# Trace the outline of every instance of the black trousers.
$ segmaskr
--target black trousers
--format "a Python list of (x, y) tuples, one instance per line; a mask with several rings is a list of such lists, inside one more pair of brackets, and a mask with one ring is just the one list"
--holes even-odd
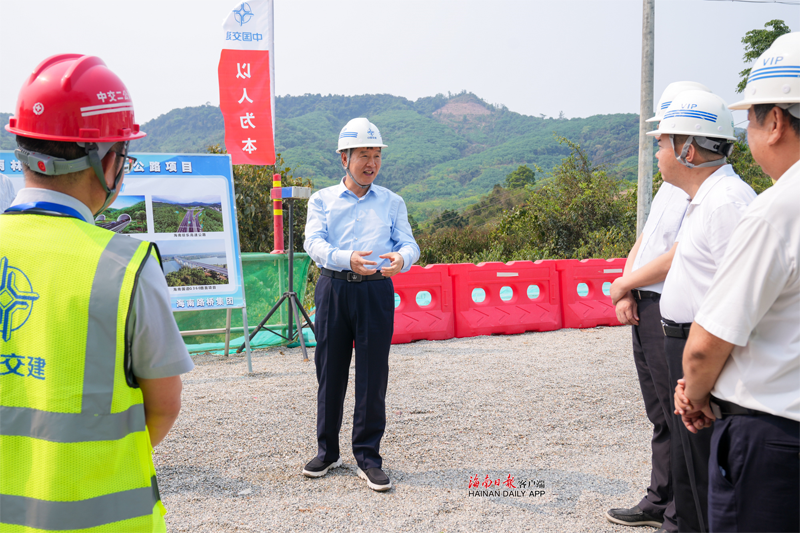
[(388, 358), (393, 330), (394, 308), (394, 291), (391, 279), (352, 283), (347, 281), (320, 276), (315, 293), (316, 314), (315, 325), (317, 342), (315, 360), (318, 383), (318, 404), (317, 425), (318, 457), (324, 461), (334, 461), (340, 457), (339, 439), (353, 347), (355, 342), (355, 403), (352, 440), (353, 454), (361, 470), (382, 466), (382, 459), (379, 453), (380, 442), (385, 430), (385, 399), (388, 377)]
[(653, 425), (653, 435), (651, 441), (651, 480), (645, 496), (638, 504), (639, 508), (651, 516), (663, 517), (663, 529), (670, 531), (678, 531), (672, 489), (670, 463), (670, 442), (672, 413), (671, 406), (671, 393), (674, 388), (670, 385), (669, 372), (664, 347), (664, 336), (661, 326), (661, 318), (659, 301), (655, 299), (636, 300), (640, 320), (638, 326), (632, 326), (633, 355), (648, 419)]
[(709, 512), (710, 532), (800, 532), (800, 422), (776, 416), (764, 414), (758, 416), (736, 415), (714, 422), (709, 471)]
[[(711, 431), (704, 430), (694, 434), (687, 430), (679, 415), (672, 414), (672, 423), (673, 433), (671, 441), (671, 466), (675, 509), (679, 532), (708, 532), (708, 468), (710, 451)], [(671, 397), (671, 412), (674, 412), (674, 389), (678, 379), (683, 378), (682, 360), (686, 339), (664, 337), (665, 348), (673, 393)]]

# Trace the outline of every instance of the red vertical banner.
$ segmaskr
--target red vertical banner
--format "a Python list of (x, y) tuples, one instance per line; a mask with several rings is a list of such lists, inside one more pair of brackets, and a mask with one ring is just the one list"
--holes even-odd
[(275, 164), (275, 157), (271, 105), (269, 55), (269, 50), (240, 50), (222, 49), (218, 69), (220, 93), (220, 108), (224, 118), (226, 148), (232, 159), (232, 164), (270, 165)]

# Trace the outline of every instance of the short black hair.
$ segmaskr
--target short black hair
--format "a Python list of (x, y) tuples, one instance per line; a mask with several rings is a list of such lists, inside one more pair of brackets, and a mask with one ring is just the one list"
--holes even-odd
[(78, 159), (86, 155), (86, 150), (75, 142), (66, 142), (31, 138), (18, 135), (16, 137), (18, 147), (27, 151), (40, 153), (54, 157), (69, 160)]
[(779, 107), (774, 104), (755, 104), (753, 107), (754, 113), (759, 124), (763, 125), (765, 119), (774, 106), (782, 111), (783, 115), (789, 122), (796, 135), (800, 138), (800, 118), (793, 116), (785, 109)]

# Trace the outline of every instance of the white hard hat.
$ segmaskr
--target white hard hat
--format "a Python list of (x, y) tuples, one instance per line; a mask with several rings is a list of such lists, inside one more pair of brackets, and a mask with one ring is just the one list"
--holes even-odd
[(666, 110), (669, 106), (673, 98), (685, 90), (699, 90), (711, 93), (711, 90), (701, 83), (689, 81), (677, 81), (669, 84), (664, 90), (658, 102), (655, 116), (645, 121), (646, 122), (657, 122), (661, 120)]
[(339, 136), (337, 153), (353, 148), (370, 147), (378, 147), (383, 148), (388, 147), (382, 141), (381, 135), (377, 127), (365, 118), (356, 118), (349, 121), (341, 131)]
[[(748, 109), (754, 104), (795, 104), (800, 103), (800, 32), (792, 32), (778, 37), (772, 44), (769, 49), (760, 56), (753, 65), (744, 92), (744, 99), (731, 105), (729, 109), (740, 110)], [(783, 108), (788, 108), (793, 115), (800, 118), (800, 105), (779, 105)]]
[(646, 133), (651, 136), (670, 135), (686, 135), (696, 137), (707, 137), (735, 141), (734, 128), (732, 115), (723, 99), (713, 93), (697, 90), (688, 90), (676, 95), (665, 112), (657, 129)]

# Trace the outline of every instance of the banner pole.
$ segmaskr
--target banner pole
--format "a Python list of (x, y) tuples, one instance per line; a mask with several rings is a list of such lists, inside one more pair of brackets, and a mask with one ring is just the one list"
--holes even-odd
[(274, 2), (270, 1), (269, 4), (269, 8), (270, 12), (269, 19), (270, 24), (268, 41), (269, 51), (270, 86), (271, 102), (272, 130), (273, 128), (273, 139), (275, 139), (276, 120), (275, 107), (275, 66), (274, 29)]
[(231, 329), (231, 325), (232, 309), (228, 307), (226, 314), (226, 326), (225, 349), (225, 356), (228, 357), (229, 355), (230, 337)]
[(248, 370), (248, 374), (253, 372), (251, 355), (249, 329), (247, 320), (246, 307), (242, 307), (242, 313), (244, 332), (244, 338), (246, 349), (246, 357)]

